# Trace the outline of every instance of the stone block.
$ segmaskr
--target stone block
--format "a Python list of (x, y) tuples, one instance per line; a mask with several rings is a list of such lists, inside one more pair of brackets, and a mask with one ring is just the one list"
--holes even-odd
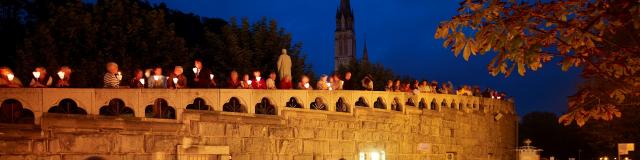
[(202, 122), (198, 123), (198, 135), (203, 136), (218, 136), (220, 137), (225, 135), (225, 131), (226, 131), (224, 123), (217, 123), (205, 122)]
[(0, 155), (5, 154), (9, 154), (26, 153), (30, 153), (31, 151), (30, 145), (30, 141), (26, 140), (2, 140), (4, 141), (0, 141), (0, 148), (2, 148), (2, 150), (0, 150)]
[(286, 139), (282, 140), (278, 140), (278, 145), (277, 149), (278, 149), (277, 153), (280, 154), (294, 154), (292, 155), (300, 154), (302, 151), (302, 146), (303, 148), (302, 141), (302, 140), (289, 139)]
[(342, 140), (351, 140), (355, 139), (355, 135), (354, 131), (346, 130), (344, 131), (342, 131)]
[(298, 128), (295, 137), (298, 138), (306, 139), (313, 138), (315, 137), (315, 133), (314, 129), (308, 128)]
[(275, 141), (272, 140), (268, 138), (245, 138), (244, 148), (243, 152), (254, 153), (272, 153), (276, 151), (275, 148)]
[(124, 153), (143, 153), (144, 151), (144, 136), (142, 135), (120, 135), (118, 141), (116, 141), (116, 147), (115, 152)]
[(179, 138), (175, 136), (161, 136), (159, 135), (155, 136), (151, 135), (153, 136), (145, 136), (145, 152), (150, 153), (162, 153), (171, 154), (171, 153), (175, 154), (176, 148), (176, 147), (180, 142), (181, 139), (177, 139)]
[(252, 127), (252, 131), (251, 136), (254, 137), (267, 137), (269, 132), (269, 128), (267, 126), (263, 126), (259, 125), (261, 126), (254, 126)]
[(293, 129), (291, 128), (269, 128), (269, 133), (270, 137), (275, 138), (292, 138), (294, 136), (293, 133)]
[(59, 146), (53, 146), (56, 147), (61, 147), (61, 152), (84, 153), (106, 153), (110, 152), (113, 148), (113, 144), (115, 140), (115, 137), (105, 134), (57, 134), (60, 141)]

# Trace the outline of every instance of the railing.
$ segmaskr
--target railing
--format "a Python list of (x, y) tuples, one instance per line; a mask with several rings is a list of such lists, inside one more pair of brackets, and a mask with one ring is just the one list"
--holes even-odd
[(398, 92), (368, 91), (353, 91), (291, 90), (256, 90), (234, 89), (92, 89), (42, 88), (2, 88), (0, 92), (0, 100), (3, 112), (25, 112), (18, 114), (3, 114), (4, 124), (9, 118), (13, 123), (21, 120), (15, 115), (23, 116), (32, 114), (37, 125), (40, 117), (46, 112), (76, 114), (87, 114), (113, 116), (124, 116), (154, 118), (181, 119), (182, 112), (189, 109), (219, 112), (223, 114), (230, 114), (252, 116), (257, 114), (274, 115), (280, 115), (286, 110), (291, 110), (341, 115), (355, 115), (355, 110), (368, 109), (378, 112), (387, 112), (399, 114), (419, 114), (426, 111), (433, 112), (442, 112), (446, 110), (455, 110), (464, 113), (491, 113), (514, 114), (515, 110), (513, 103), (507, 101), (481, 97), (423, 93), (418, 94)]

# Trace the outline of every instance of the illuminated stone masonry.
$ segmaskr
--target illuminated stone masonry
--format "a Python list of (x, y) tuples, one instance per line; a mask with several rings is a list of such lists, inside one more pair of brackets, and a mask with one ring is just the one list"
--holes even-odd
[(241, 90), (237, 89), (84, 89), (20, 88), (16, 89), (0, 89), (1, 114), (0, 135), (0, 159), (209, 159), (214, 160), (237, 159), (326, 159), (337, 160), (341, 158), (348, 160), (383, 158), (387, 160), (422, 159), (441, 160), (454, 159), (494, 159), (511, 160), (515, 158), (517, 116), (512, 102), (479, 97), (436, 94), (420, 94), (374, 91)]

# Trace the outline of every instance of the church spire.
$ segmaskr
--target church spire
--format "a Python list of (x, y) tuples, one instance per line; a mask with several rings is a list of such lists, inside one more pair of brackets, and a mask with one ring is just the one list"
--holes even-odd
[(341, 0), (336, 14), (336, 24), (334, 50), (335, 50), (334, 54), (335, 58), (334, 65), (334, 70), (338, 70), (341, 66), (347, 66), (351, 63), (356, 61), (356, 43), (354, 27), (354, 20), (353, 11), (350, 5), (350, 0)]
[(362, 61), (364, 62), (368, 62), (368, 52), (366, 38), (366, 33), (364, 36), (364, 45), (363, 54)]

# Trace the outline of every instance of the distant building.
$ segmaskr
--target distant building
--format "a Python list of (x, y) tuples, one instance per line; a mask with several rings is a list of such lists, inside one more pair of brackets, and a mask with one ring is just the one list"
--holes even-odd
[(354, 28), (354, 16), (349, 0), (341, 0), (336, 15), (335, 45), (334, 47), (335, 51), (334, 70), (338, 70), (339, 66), (348, 65), (350, 62), (355, 61), (356, 49), (356, 37)]

